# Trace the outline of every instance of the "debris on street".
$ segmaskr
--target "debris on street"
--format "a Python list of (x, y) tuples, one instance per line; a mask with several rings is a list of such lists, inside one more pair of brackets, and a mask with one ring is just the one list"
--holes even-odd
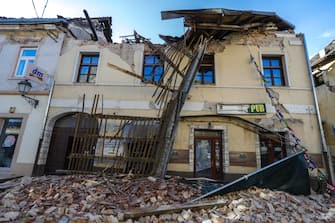
[(0, 221), (7, 221), (19, 219), (23, 219), (29, 221), (53, 221), (63, 219), (62, 222), (67, 222), (64, 219), (85, 219), (91, 221), (102, 219), (104, 215), (108, 216), (113, 215), (117, 216), (123, 211), (138, 208), (152, 208), (164, 205), (183, 203), (199, 195), (199, 191), (191, 186), (182, 183), (178, 183), (177, 178), (173, 178), (165, 180), (151, 177), (133, 179), (127, 175), (121, 178), (114, 178), (100, 177), (93, 175), (71, 175), (69, 176), (56, 176), (26, 177), (11, 182), (12, 187), (0, 193), (1, 206), (0, 207)]
[(182, 182), (182, 178), (174, 177), (163, 179), (153, 177), (133, 178), (129, 175), (114, 177), (108, 177), (89, 175), (69, 175), (63, 176), (25, 177), (6, 182), (6, 185), (12, 185), (0, 190), (0, 222), (57, 222), (61, 223), (80, 222), (109, 222), (113, 223), (122, 222), (201, 222), (205, 223), (230, 222), (335, 222), (335, 199), (327, 194), (314, 194), (307, 196), (295, 196), (284, 192), (252, 187), (248, 189), (219, 196), (210, 197), (196, 202), (189, 202), (200, 195), (201, 188), (196, 188)]

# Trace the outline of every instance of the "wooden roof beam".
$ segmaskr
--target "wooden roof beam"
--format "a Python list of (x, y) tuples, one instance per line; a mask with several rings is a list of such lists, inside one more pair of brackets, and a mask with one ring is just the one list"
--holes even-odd
[(196, 30), (200, 29), (205, 30), (211, 29), (212, 30), (218, 30), (237, 31), (245, 31), (251, 28), (252, 28), (265, 25), (259, 22), (255, 23), (249, 23), (242, 26), (238, 25), (217, 24), (209, 23), (195, 23), (185, 22), (185, 26), (191, 27), (195, 29)]

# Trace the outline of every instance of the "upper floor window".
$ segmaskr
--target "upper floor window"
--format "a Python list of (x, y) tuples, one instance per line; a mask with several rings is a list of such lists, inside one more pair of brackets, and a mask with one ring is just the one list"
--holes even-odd
[(15, 76), (19, 77), (23, 77), (25, 72), (28, 65), (28, 63), (30, 63), (34, 64), (37, 50), (36, 48), (22, 48), (20, 52), (20, 56), (18, 61), (15, 73)]
[(159, 55), (144, 55), (143, 73), (143, 77), (146, 79), (153, 81), (157, 83), (161, 78), (164, 72), (164, 64)]
[(95, 83), (96, 79), (97, 70), (99, 59), (99, 54), (82, 54), (78, 73), (77, 82), (84, 83)]
[(264, 56), (263, 54), (262, 59), (263, 69), (263, 73), (265, 78), (265, 82), (264, 85), (267, 86), (286, 86), (286, 84), (283, 66), (283, 57), (281, 56)]
[(214, 55), (212, 54), (205, 54), (199, 68), (199, 70), (195, 78), (194, 84), (214, 84), (215, 82), (215, 76), (214, 69), (215, 71), (214, 60)]

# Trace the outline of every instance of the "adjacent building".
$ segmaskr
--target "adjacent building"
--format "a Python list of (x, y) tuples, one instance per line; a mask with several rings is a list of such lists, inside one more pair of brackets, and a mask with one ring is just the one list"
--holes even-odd
[[(197, 43), (204, 40), (207, 46), (198, 67), (192, 86), (176, 123), (178, 127), (168, 165), (168, 173), (194, 177), (204, 177), (225, 180), (251, 172), (304, 148), (319, 168), (325, 168), (328, 160), (323, 157), (322, 136), (311, 82), (303, 34), (295, 34), (293, 25), (271, 12), (246, 11), (221, 9), (162, 11), (162, 19), (183, 18), (186, 31), (183, 37), (162, 36), (166, 44), (154, 44), (134, 32), (134, 39), (126, 39), (121, 43), (112, 43), (111, 38), (111, 17), (89, 18), (85, 11), (86, 18), (67, 19), (62, 17), (55, 19), (0, 19), (0, 82), (0, 160), (1, 170), (20, 175), (45, 174), (54, 174), (60, 171), (109, 169), (114, 161), (119, 163), (117, 171), (136, 173), (140, 167), (147, 173), (160, 161), (157, 137), (164, 122), (162, 118), (169, 100), (182, 84), (189, 64), (197, 51)], [(331, 65), (327, 69), (327, 94), (331, 94)], [(18, 92), (18, 82), (24, 87), (31, 87), (31, 92)], [(29, 77), (29, 68), (36, 75), (37, 80), (24, 81)], [(141, 164), (141, 157), (149, 154), (149, 163)], [(38, 70), (49, 78), (38, 84), (41, 75)], [(83, 159), (82, 163), (74, 164), (75, 159)], [(84, 137), (78, 139), (78, 132)], [(129, 157), (135, 161), (129, 164)]]
[[(106, 36), (100, 31), (101, 36), (97, 34), (93, 35), (89, 24), (86, 19), (66, 19), (61, 17), (53, 19), (36, 18), (32, 19), (21, 19), (0, 17), (0, 24), (0, 99), (0, 171), (6, 173), (20, 175), (32, 175), (37, 154), (42, 141), (44, 131), (52, 94), (53, 82), (55, 72), (58, 66), (62, 66), (59, 62), (59, 58), (65, 39), (76, 39), (89, 40), (95, 38), (106, 42), (111, 41), (110, 34), (110, 28), (111, 18), (105, 18), (93, 19), (92, 26), (97, 25), (106, 31)], [(23, 92), (21, 87), (30, 90), (30, 92)], [(33, 80), (26, 81), (28, 78)]]
[(311, 66), (313, 73), (314, 81), (320, 110), (327, 146), (333, 157), (335, 156), (335, 98), (335, 40), (333, 40), (323, 49), (317, 54), (312, 57), (311, 62)]

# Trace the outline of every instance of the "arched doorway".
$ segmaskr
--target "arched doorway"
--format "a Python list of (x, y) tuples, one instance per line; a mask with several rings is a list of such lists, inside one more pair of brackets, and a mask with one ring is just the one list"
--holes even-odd
[[(67, 170), (69, 161), (68, 157), (71, 152), (73, 142), (74, 138), (77, 119), (76, 117), (76, 113), (72, 113), (62, 117), (56, 120), (52, 133), (46, 164), (45, 169), (45, 174), (54, 174), (58, 171)], [(94, 119), (93, 121), (89, 116), (85, 116), (85, 118), (81, 118), (81, 123), (84, 123), (84, 128), (96, 128), (98, 122)]]

